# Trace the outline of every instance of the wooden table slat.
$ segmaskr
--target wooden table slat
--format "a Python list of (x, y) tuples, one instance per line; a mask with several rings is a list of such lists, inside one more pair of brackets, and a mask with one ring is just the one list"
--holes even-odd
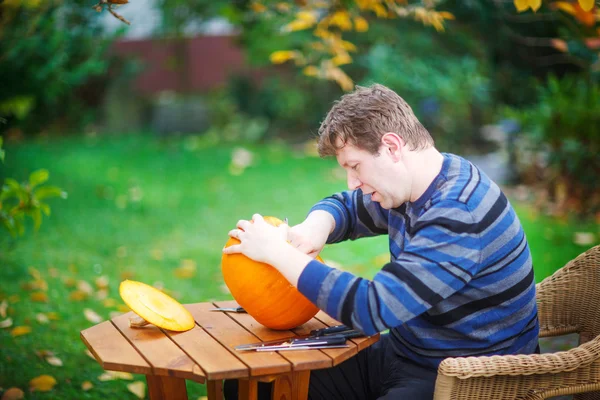
[(214, 380), (225, 379), (249, 376), (249, 368), (238, 359), (227, 349), (207, 333), (200, 326), (195, 326), (192, 330), (184, 332), (166, 332), (177, 345), (183, 349), (202, 369), (208, 380)]
[[(314, 350), (305, 350), (303, 351), (283, 351), (277, 352), (291, 363), (293, 371), (300, 371), (325, 368), (333, 366), (331, 357), (320, 351)], [(244, 327), (262, 341), (266, 341), (289, 338), (297, 335), (295, 331), (287, 330), (275, 330), (265, 327), (257, 322), (253, 317), (247, 314), (228, 313), (229, 317), (233, 319), (240, 325)], [(216, 307), (238, 307), (235, 301), (215, 302)], [(306, 334), (310, 333), (309, 329)]]
[(82, 340), (104, 369), (109, 370), (135, 373), (148, 374), (152, 374), (152, 368), (121, 333), (113, 325), (110, 321), (106, 321), (84, 330), (80, 334)]
[(238, 324), (224, 312), (220, 312), (208, 311), (215, 306), (209, 303), (189, 304), (187, 307), (198, 324), (210, 335), (231, 351), (232, 354), (250, 368), (250, 376), (255, 376), (276, 374), (290, 372), (292, 368), (291, 363), (277, 353), (263, 352), (237, 351), (233, 348), (238, 345), (259, 341), (258, 338)]
[(205, 377), (202, 371), (198, 369), (194, 369), (195, 362), (179, 347), (159, 328), (153, 325), (148, 325), (141, 328), (133, 328), (129, 327), (129, 317), (133, 315), (133, 311), (111, 319), (113, 323), (130, 342), (136, 348), (143, 354), (147, 361), (152, 365), (155, 375), (168, 376), (195, 380), (204, 383)]

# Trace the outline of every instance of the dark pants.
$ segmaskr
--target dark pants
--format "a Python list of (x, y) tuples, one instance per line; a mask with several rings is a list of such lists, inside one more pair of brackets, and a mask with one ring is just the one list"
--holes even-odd
[[(309, 399), (314, 400), (318, 399), (363, 400), (375, 399), (386, 400), (392, 399), (431, 400), (433, 396), (437, 371), (420, 366), (405, 358), (395, 355), (389, 344), (389, 335), (381, 335), (380, 340), (370, 347), (360, 352), (354, 357), (333, 368), (312, 371), (310, 376)], [(224, 386), (224, 393), (226, 400), (237, 399), (237, 380), (227, 380)], [(271, 388), (272, 384), (266, 383), (258, 383), (259, 400), (270, 399)]]

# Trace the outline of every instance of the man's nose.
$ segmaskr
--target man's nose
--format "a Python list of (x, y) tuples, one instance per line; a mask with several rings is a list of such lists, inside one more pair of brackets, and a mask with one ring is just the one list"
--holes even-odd
[(347, 184), (349, 189), (351, 190), (355, 190), (360, 187), (361, 183), (361, 182), (357, 177), (352, 174), (349, 173), (347, 176)]

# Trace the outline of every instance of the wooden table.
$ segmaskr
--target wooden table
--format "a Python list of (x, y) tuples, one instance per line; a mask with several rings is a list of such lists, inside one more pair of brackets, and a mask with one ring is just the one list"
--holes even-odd
[(278, 339), (307, 334), (312, 330), (340, 324), (321, 311), (312, 319), (300, 327), (286, 331), (277, 331), (264, 327), (253, 319), (250, 315), (209, 311), (213, 307), (236, 307), (236, 303), (232, 301), (210, 303), (201, 303), (185, 305), (194, 317), (197, 325), (187, 332), (174, 332), (160, 329), (152, 325), (141, 328), (129, 328), (130, 312), (81, 331), (82, 340), (105, 370), (122, 371), (146, 375), (150, 399), (187, 399), (185, 379), (207, 384), (208, 400), (222, 399), (222, 380), (227, 379), (239, 379), (239, 399), (257, 399), (257, 381), (274, 381), (273, 399), (307, 399), (310, 371), (334, 366), (353, 356), (379, 339), (379, 335), (348, 340), (349, 348), (271, 352), (241, 352), (234, 349), (235, 345)]

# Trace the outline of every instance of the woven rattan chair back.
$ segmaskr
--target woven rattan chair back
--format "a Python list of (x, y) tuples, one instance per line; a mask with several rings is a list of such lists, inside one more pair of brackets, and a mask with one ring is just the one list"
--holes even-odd
[(563, 395), (574, 394), (575, 400), (600, 400), (600, 245), (585, 252), (537, 285), (537, 296), (540, 327), (540, 336), (544, 337), (578, 333), (580, 341), (579, 347), (563, 352), (528, 355), (455, 358), (448, 358), (439, 365), (434, 400), (477, 400), (484, 399), (537, 400)]

